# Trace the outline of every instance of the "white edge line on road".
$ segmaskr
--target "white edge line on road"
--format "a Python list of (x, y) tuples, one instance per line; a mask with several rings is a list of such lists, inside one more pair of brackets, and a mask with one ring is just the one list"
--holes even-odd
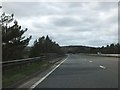
[(101, 65), (99, 67), (103, 69), (105, 69), (107, 68)]
[(66, 60), (68, 59), (68, 57), (65, 59), (59, 64), (48, 73), (42, 78), (29, 88), (33, 89), (34, 88), (39, 84), (46, 78), (54, 71)]

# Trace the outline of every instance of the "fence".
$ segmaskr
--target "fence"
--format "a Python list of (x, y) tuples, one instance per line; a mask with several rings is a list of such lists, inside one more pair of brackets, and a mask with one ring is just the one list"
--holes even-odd
[[(6, 70), (18, 67), (23, 67), (21, 66), (28, 65), (34, 63), (38, 63), (43, 60), (47, 60), (49, 61), (50, 60), (56, 58), (61, 56), (58, 55), (53, 53), (49, 54), (51, 53), (44, 55), (40, 55), (40, 57), (36, 57), (32, 58), (23, 59), (8, 61), (0, 62), (1, 65), (2, 63), (2, 69), (3, 71)], [(49, 60), (48, 60), (48, 59), (49, 59)]]
[(45, 57), (37, 57), (24, 59), (14, 60), (10, 61), (0, 62), (1, 65), (2, 63), (2, 68), (3, 72), (6, 70), (12, 69), (13, 68), (22, 67), (22, 66), (31, 64), (36, 62), (36, 63), (40, 62), (40, 61), (45, 59), (47, 57), (43, 56)]

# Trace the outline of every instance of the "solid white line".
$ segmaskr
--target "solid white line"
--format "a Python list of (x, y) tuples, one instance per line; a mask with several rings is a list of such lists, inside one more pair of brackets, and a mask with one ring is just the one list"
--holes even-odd
[(42, 78), (29, 88), (33, 89), (34, 88), (39, 84), (46, 78), (54, 71), (66, 60), (67, 60), (68, 57), (65, 59), (53, 69), (47, 74)]
[(107, 68), (101, 65), (99, 67), (103, 69), (105, 69)]

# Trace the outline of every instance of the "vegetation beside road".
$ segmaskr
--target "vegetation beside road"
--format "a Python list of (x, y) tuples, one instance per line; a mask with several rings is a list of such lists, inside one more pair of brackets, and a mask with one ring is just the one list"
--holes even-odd
[[(24, 34), (28, 29), (23, 30), (16, 20), (14, 20), (14, 14), (8, 15), (7, 16), (4, 12), (1, 16), (1, 20), (0, 21), (1, 21), (2, 29), (2, 60), (4, 61), (8, 61), (12, 60), (21, 59), (28, 57), (38, 57), (42, 54), (44, 54), (44, 55), (49, 53), (49, 54), (53, 53), (59, 55), (63, 55), (64, 53), (61, 49), (61, 48), (58, 43), (57, 43), (51, 39), (50, 38), (47, 34), (47, 36), (43, 36), (35, 40), (32, 46), (28, 47), (29, 42), (32, 38), (32, 36), (30, 36), (26, 38), (24, 35)], [(12, 23), (14, 24), (11, 24)]]
[(39, 59), (36, 61), (29, 63), (20, 64), (19, 66), (19, 63), (16, 67), (16, 64), (14, 67), (14, 63), (12, 66), (8, 66), (7, 69), (5, 68), (2, 73), (3, 77), (2, 78), (2, 82), (3, 88), (15, 88), (22, 84), (23, 83), (39, 74), (45, 71), (55, 64), (56, 63), (60, 61), (61, 60), (67, 56), (65, 55), (63, 56), (61, 56), (52, 58), (48, 58), (41, 60), (43, 59)]
[(9, 86), (16, 82), (21, 80), (23, 78), (27, 77), (31, 74), (38, 71), (39, 70), (43, 70), (50, 65), (49, 61), (52, 59), (54, 59), (65, 55), (66, 54), (62, 51), (60, 46), (47, 35), (48, 36), (43, 36), (38, 39), (35, 40), (32, 46), (28, 46), (29, 42), (32, 38), (32, 36), (30, 36), (26, 38), (26, 36), (24, 36), (24, 34), (28, 29), (23, 30), (16, 20), (14, 20), (14, 14), (8, 15), (4, 13), (1, 15), (1, 19), (0, 21), (2, 28), (2, 60), (3, 62), (7, 61), (11, 61), (26, 58), (33, 57), (37, 57), (46, 58), (46, 61), (42, 61), (35, 63), (33, 62), (29, 64), (29, 62), (25, 64), (23, 62), (22, 65), (15, 65), (14, 67), (10, 66), (10, 68), (2, 67), (3, 71), (2, 75), (3, 75), (2, 79), (3, 87)]
[(36, 72), (46, 68), (50, 66), (51, 65), (47, 62), (49, 61), (41, 61), (33, 63), (20, 66), (18, 66), (14, 68), (6, 70), (3, 72), (2, 83), (3, 83), (3, 87), (7, 87), (12, 85), (19, 81), (20, 80), (25, 78)]
[(113, 42), (112, 44), (100, 47), (96, 47), (82, 46), (78, 46), (80, 45), (74, 46), (65, 46), (61, 48), (67, 53), (80, 53), (93, 54), (100, 54), (98, 53), (105, 54), (120, 54), (120, 44), (118, 43), (114, 44)]

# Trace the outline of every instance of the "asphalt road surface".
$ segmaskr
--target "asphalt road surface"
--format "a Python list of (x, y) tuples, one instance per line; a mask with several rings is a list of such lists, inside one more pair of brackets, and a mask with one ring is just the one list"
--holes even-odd
[(35, 87), (36, 88), (118, 88), (118, 58), (111, 57), (107, 57), (91, 56), (86, 55), (82, 54), (71, 54), (73, 55), (69, 55), (68, 57), (63, 64), (62, 64), (53, 72), (44, 80)]

